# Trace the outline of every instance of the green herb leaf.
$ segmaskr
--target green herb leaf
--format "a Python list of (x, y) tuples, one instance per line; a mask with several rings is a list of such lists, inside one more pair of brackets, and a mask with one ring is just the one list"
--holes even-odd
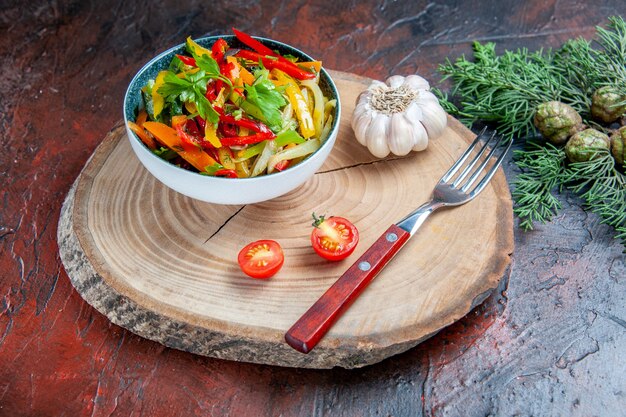
[(205, 96), (207, 89), (207, 84), (210, 78), (204, 70), (200, 70), (194, 73), (186, 73), (184, 77), (180, 78), (170, 71), (164, 77), (164, 83), (157, 91), (163, 96), (166, 102), (178, 111), (171, 113), (179, 115), (182, 110), (182, 104), (188, 102), (194, 103), (200, 116), (213, 124), (217, 124), (219, 120), (219, 115), (213, 108), (210, 102)]
[(199, 172), (203, 175), (212, 176), (214, 176), (216, 172), (224, 168), (222, 165), (216, 162), (216, 163), (210, 166), (207, 166), (203, 172)]
[(207, 55), (197, 56), (198, 55), (193, 55), (196, 61), (196, 65), (203, 71), (214, 78), (220, 77), (220, 71), (219, 66), (216, 60), (211, 57)]
[(169, 161), (177, 157), (179, 155), (175, 151), (165, 147), (161, 147), (161, 148), (153, 150), (153, 153), (161, 158)]
[(260, 109), (265, 118), (265, 121), (274, 132), (281, 130), (282, 126), (282, 117), (280, 109), (286, 105), (286, 101), (282, 93), (278, 91), (272, 82), (268, 79), (269, 71), (265, 69), (259, 69), (254, 73), (256, 80), (253, 85), (245, 87), (246, 93), (246, 100)]
[(183, 93), (191, 87), (192, 83), (185, 79), (178, 78), (174, 73), (168, 72), (164, 77), (164, 84), (160, 86), (157, 92), (164, 97), (166, 101), (172, 97), (176, 97)]

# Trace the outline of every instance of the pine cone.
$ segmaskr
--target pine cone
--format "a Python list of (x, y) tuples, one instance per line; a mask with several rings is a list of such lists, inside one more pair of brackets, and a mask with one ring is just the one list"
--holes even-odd
[(610, 141), (607, 135), (594, 129), (588, 129), (577, 133), (571, 137), (565, 146), (565, 152), (570, 162), (582, 162), (587, 161), (593, 158), (598, 150), (604, 149), (609, 150), (610, 148)]
[(613, 86), (606, 86), (598, 89), (594, 92), (592, 99), (591, 113), (593, 117), (606, 123), (611, 123), (618, 120), (626, 111), (626, 104), (620, 105), (618, 104), (626, 102), (626, 91)]
[(543, 136), (549, 141), (554, 144), (559, 145), (566, 143), (569, 137), (582, 129), (582, 118), (571, 106), (557, 101), (551, 101), (540, 104), (537, 108), (534, 118), (534, 124)]
[(626, 125), (617, 130), (611, 137), (611, 152), (618, 166), (624, 167), (624, 162), (626, 159)]

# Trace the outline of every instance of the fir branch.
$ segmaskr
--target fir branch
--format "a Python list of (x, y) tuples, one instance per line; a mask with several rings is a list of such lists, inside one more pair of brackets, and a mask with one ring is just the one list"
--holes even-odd
[(542, 145), (535, 142), (527, 142), (527, 150), (514, 151), (514, 159), (522, 171), (513, 182), (512, 196), (516, 203), (514, 212), (520, 219), (520, 226), (525, 230), (531, 230), (535, 222), (545, 223), (555, 215), (562, 206), (553, 193), (561, 188), (563, 181), (562, 173), (566, 157), (564, 152), (550, 144)]
[[(506, 51), (498, 57), (493, 43), (474, 43), (474, 58), (473, 63), (462, 57), (453, 62), (448, 60), (438, 68), (444, 79), (452, 82), (451, 98), (435, 89), (445, 109), (469, 126), (479, 121), (490, 123), (508, 138), (535, 136), (533, 118), (537, 106), (545, 101), (557, 100), (570, 105), (580, 113), (585, 123), (606, 131), (609, 129), (591, 120), (590, 110), (592, 93), (599, 87), (610, 85), (626, 90), (626, 23), (622, 17), (611, 17), (606, 28), (597, 27), (597, 40), (591, 42), (584, 39), (570, 40), (555, 52), (542, 50), (532, 53), (525, 49)], [(527, 150), (515, 152), (514, 159), (522, 171), (513, 183), (514, 212), (520, 219), (522, 229), (532, 229), (535, 222), (548, 222), (562, 206), (554, 194), (566, 186), (583, 198), (585, 207), (599, 215), (603, 222), (615, 228), (617, 238), (626, 246), (626, 177), (606, 149), (589, 161), (567, 164), (564, 150), (550, 144), (527, 141)]]
[(597, 156), (589, 161), (568, 164), (568, 168), (563, 172), (563, 181), (575, 192), (581, 195), (585, 202), (585, 206), (601, 217), (601, 221), (615, 228), (619, 232), (617, 236), (626, 247), (626, 237), (623, 233), (626, 226), (626, 176), (617, 170), (615, 161), (608, 150), (597, 151)]
[(553, 100), (561, 101), (574, 107), (581, 115), (585, 123), (593, 125), (589, 112), (593, 90), (605, 85), (626, 86), (626, 22), (620, 17), (612, 17), (607, 29), (597, 27), (598, 37), (596, 49), (591, 42), (582, 39), (570, 40), (555, 52), (540, 50), (532, 53), (525, 49), (506, 51), (500, 56), (496, 55), (494, 43), (474, 43), (474, 62), (462, 57), (453, 62), (449, 60), (438, 67), (443, 76), (442, 81), (449, 79), (453, 84), (451, 95), (458, 97), (458, 107), (451, 112), (469, 127), (477, 121), (491, 122), (507, 138), (532, 136), (536, 133), (532, 121), (536, 107), (543, 102)]

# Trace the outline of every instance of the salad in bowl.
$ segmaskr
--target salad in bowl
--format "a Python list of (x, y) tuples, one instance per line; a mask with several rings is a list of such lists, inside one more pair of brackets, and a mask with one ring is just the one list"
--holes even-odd
[(254, 37), (234, 29), (234, 36), (211, 37), (194, 40), (189, 37), (184, 44), (166, 51), (147, 64), (133, 79), (125, 97), (124, 113), (129, 139), (135, 152), (146, 168), (162, 182), (179, 192), (206, 201), (231, 204), (261, 201), (283, 194), (298, 186), (313, 174), (325, 160), (336, 139), (340, 114), (339, 96), (334, 83), (319, 61), (312, 59), (297, 49), (275, 41)]

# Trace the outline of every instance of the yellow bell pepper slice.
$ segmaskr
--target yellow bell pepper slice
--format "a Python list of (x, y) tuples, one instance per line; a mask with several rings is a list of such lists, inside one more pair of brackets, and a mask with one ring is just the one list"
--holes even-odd
[(232, 63), (235, 67), (236, 73), (234, 78), (240, 78), (243, 83), (247, 85), (251, 85), (254, 83), (255, 79), (253, 74), (245, 68), (239, 64), (239, 61), (233, 56), (227, 56), (226, 59), (228, 63)]
[(254, 77), (248, 70), (241, 66), (236, 58), (232, 56), (226, 57), (227, 62), (234, 65), (234, 70), (231, 71), (231, 79), (234, 88), (230, 94), (230, 98), (232, 102), (239, 105), (241, 101), (244, 97), (242, 93), (244, 84), (248, 85), (252, 85), (255, 81)]
[(194, 114), (197, 113), (197, 108), (194, 102), (185, 102), (184, 105), (186, 109), (190, 114)]
[(226, 148), (222, 147), (218, 149), (218, 155), (220, 162), (225, 169), (236, 169), (235, 163), (231, 156), (231, 155), (230, 151)]
[(155, 118), (160, 115), (164, 107), (165, 101), (163, 96), (158, 93), (158, 89), (165, 83), (164, 78), (168, 71), (160, 71), (156, 76), (154, 84), (152, 88), (152, 92), (151, 97), (152, 95), (153, 109), (153, 117)]
[(199, 68), (190, 68), (192, 69), (185, 70), (175, 75), (179, 78), (182, 79), (188, 74), (194, 74), (199, 71)]
[(207, 120), (205, 127), (205, 139), (211, 143), (214, 147), (218, 149), (222, 147), (221, 141), (219, 139), (217, 135), (217, 131), (216, 126), (212, 123), (208, 121)]
[(235, 163), (235, 170), (239, 178), (246, 178), (250, 176), (250, 173), (249, 160), (244, 161)]
[(315, 80), (303, 80), (301, 83), (302, 86), (308, 89), (309, 93), (309, 101), (310, 109), (312, 106), (312, 111), (314, 124), (317, 137), (320, 139), (324, 124), (324, 98), (323, 93), (319, 87)]
[(319, 74), (321, 72), (322, 62), (323, 61), (308, 61), (306, 62), (297, 62), (296, 65), (311, 70), (309, 69), (314, 69), (315, 73)]
[(315, 135), (315, 128), (313, 119), (306, 100), (303, 95), (296, 81), (282, 71), (274, 69), (275, 74), (278, 82), (286, 86), (286, 90), (285, 91), (293, 107), (300, 126), (300, 134), (306, 139), (307, 139)]
[(194, 41), (193, 41), (191, 37), (186, 38), (186, 45), (188, 49), (192, 51), (192, 53), (196, 55), (197, 56), (207, 55), (211, 57), (212, 57), (212, 54), (210, 50), (203, 47)]

